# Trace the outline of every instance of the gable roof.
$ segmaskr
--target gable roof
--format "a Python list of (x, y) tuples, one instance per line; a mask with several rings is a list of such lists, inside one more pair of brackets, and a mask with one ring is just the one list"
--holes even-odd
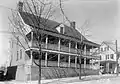
[[(62, 23), (59, 23), (55, 21), (47, 19), (42, 18), (39, 18), (39, 17), (32, 14), (25, 12), (20, 12), (20, 14), (23, 20), (27, 25), (34, 26), (40, 28), (46, 28), (48, 30), (58, 33), (57, 29), (55, 28), (61, 24)], [(81, 34), (82, 35), (84, 40), (88, 40), (86, 38), (74, 28), (72, 28), (66, 25), (64, 25), (65, 27), (65, 33), (63, 34), (70, 36), (80, 39), (81, 38)], [(39, 19), (37, 18), (41, 19), (41, 22), (36, 21)]]
[[(110, 47), (115, 53), (116, 51), (116, 44), (112, 42), (108, 41), (103, 41), (103, 43)], [(119, 46), (117, 50), (118, 50), (119, 53), (120, 51), (120, 47)]]
[[(48, 30), (50, 30), (56, 32), (58, 31), (54, 29), (56, 27), (60, 25), (61, 24), (54, 21), (42, 18), (39, 17), (29, 13), (25, 12), (19, 12), (23, 20), (27, 25), (39, 28), (44, 28)], [(38, 17), (40, 19), (38, 22)], [(40, 21), (40, 22), (39, 23), (39, 21)]]
[(106, 45), (115, 52), (116, 52), (116, 45), (112, 42), (108, 41), (104, 41), (101, 43)]
[[(43, 18), (41, 18), (35, 15), (31, 14), (27, 12), (19, 12), (22, 18), (25, 23), (26, 24), (30, 26), (36, 27), (39, 28), (43, 28), (50, 31), (54, 32), (59, 33), (56, 28), (59, 26), (60, 26), (61, 23), (59, 23), (55, 21)], [(82, 35), (84, 41), (88, 43), (93, 44), (96, 46), (97, 46), (99, 45), (88, 40), (78, 31), (74, 28), (72, 28), (66, 25), (64, 25), (65, 31), (64, 35), (66, 35), (72, 37), (73, 37), (80, 40)], [(38, 20), (38, 19), (41, 19), (39, 23)]]

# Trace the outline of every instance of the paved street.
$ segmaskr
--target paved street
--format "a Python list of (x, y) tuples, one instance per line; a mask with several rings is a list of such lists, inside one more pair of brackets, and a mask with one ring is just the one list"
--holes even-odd
[[(46, 80), (42, 80), (42, 84), (119, 84), (120, 82), (120, 76), (118, 77), (115, 76), (117, 75), (104, 75), (100, 76), (94, 75), (92, 76), (90, 76), (82, 77), (82, 80), (79, 80), (78, 77), (64, 78), (58, 79)], [(0, 84), (37, 84), (38, 82), (37, 81), (27, 82), (14, 81), (11, 81), (7, 82), (0, 82)]]

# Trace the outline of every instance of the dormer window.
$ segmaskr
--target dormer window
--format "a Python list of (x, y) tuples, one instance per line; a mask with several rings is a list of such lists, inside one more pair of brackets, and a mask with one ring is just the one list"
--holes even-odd
[(64, 34), (64, 27), (60, 27), (60, 33), (63, 34)]
[(65, 30), (65, 28), (63, 24), (60, 25), (60, 26), (56, 28), (59, 33), (64, 34)]

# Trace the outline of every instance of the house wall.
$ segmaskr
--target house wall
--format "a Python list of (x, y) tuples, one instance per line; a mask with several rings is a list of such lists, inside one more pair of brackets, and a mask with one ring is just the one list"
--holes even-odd
[[(116, 56), (115, 51), (110, 48), (108, 49), (110, 50), (105, 50), (105, 48), (109, 47), (107, 45), (103, 43), (100, 47), (100, 52), (99, 56), (101, 56), (101, 61), (107, 61), (105, 60), (116, 61)], [(113, 59), (111, 58), (111, 54), (113, 54)], [(106, 60), (106, 55), (109, 55), (107, 59)], [(103, 50), (104, 51), (101, 51), (101, 47)], [(108, 59), (108, 58), (109, 58), (110, 59)]]
[[(25, 53), (25, 49), (23, 48), (19, 42), (17, 42), (16, 38), (12, 37), (11, 44), (12, 42), (11, 47), (11, 66), (19, 66), (17, 67), (16, 76), (16, 80), (24, 80), (28, 79), (26, 80), (32, 79), (27, 77), (30, 77), (31, 72), (34, 78), (35, 75), (38, 75), (37, 71), (35, 71), (39, 69), (33, 68), (30, 67), (32, 62), (31, 61), (27, 54)], [(68, 55), (72, 53), (74, 54), (78, 54), (77, 51), (77, 46), (76, 44), (75, 48), (70, 48), (71, 52), (69, 52), (69, 47), (61, 46), (61, 50), (61, 52), (66, 52), (67, 50)], [(28, 48), (28, 44), (27, 44), (22, 36), (18, 35), (19, 37), (19, 39), (22, 44), (26, 49)], [(60, 49), (59, 48), (58, 44), (55, 45), (49, 44), (48, 49), (49, 47), (52, 48), (51, 50), (54, 51), (53, 48), (55, 48), (54, 45), (55, 47), (56, 45), (56, 49)], [(21, 17), (18, 16), (18, 17), (20, 21), (20, 18), (24, 25), (22, 26), (27, 28), (25, 29), (30, 29), (28, 28), (31, 26), (26, 25), (21, 18)], [(50, 65), (54, 65), (55, 63), (50, 61), (49, 63)], [(64, 26), (62, 25), (61, 24), (59, 28), (58, 26), (58, 32), (60, 31), (60, 27)], [(64, 64), (61, 66), (66, 66), (69, 64), (65, 63), (61, 63)], [(22, 50), (22, 57), (21, 57), (20, 53), (21, 54), (20, 50)], [(71, 62), (71, 66), (73, 66), (76, 64), (72, 63)], [(89, 68), (87, 69), (90, 69), (89, 65), (85, 65), (87, 67)], [(84, 67), (85, 69), (84, 65), (82, 65), (82, 69)], [(74, 73), (76, 72), (72, 72), (72, 73), (70, 71), (70, 74)], [(59, 52), (60, 50), (58, 50), (55, 52)], [(45, 62), (42, 62), (42, 64), (45, 64)], [(63, 34), (64, 32), (66, 30), (63, 30)], [(29, 31), (30, 30), (28, 30), (27, 34)], [(50, 67), (45, 67), (48, 68)], [(66, 68), (65, 70), (67, 71)], [(86, 56), (87, 58), (87, 55)], [(50, 70), (51, 72), (51, 69)], [(32, 70), (34, 71), (31, 71)]]

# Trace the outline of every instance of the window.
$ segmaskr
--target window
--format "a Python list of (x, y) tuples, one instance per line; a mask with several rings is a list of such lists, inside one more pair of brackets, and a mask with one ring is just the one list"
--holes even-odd
[(108, 60), (109, 58), (109, 53), (108, 55)]
[(102, 60), (102, 57), (100, 55), (100, 60)]
[(110, 57), (111, 59), (115, 59), (114, 58), (113, 56), (115, 55), (111, 54)]
[(101, 48), (101, 53), (103, 50), (103, 48)]
[(104, 51), (106, 51), (106, 47), (104, 47)]
[(109, 46), (108, 45), (107, 50), (109, 50)]
[(106, 61), (108, 59), (108, 55), (106, 55)]
[(106, 47), (105, 46), (104, 51), (107, 51), (108, 49), (108, 47)]
[(60, 33), (63, 34), (64, 34), (64, 27), (60, 27)]
[(22, 49), (20, 49), (20, 59), (22, 59)]

